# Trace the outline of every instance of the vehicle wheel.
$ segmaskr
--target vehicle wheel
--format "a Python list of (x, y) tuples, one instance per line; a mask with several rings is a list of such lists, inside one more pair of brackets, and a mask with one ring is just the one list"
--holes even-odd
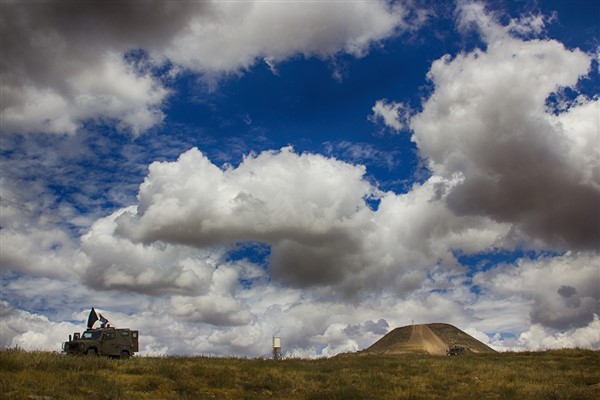
[(93, 348), (92, 349), (88, 349), (86, 354), (90, 356), (97, 356), (97, 350)]
[(120, 359), (128, 359), (130, 356), (129, 352), (128, 352), (124, 350), (121, 352)]

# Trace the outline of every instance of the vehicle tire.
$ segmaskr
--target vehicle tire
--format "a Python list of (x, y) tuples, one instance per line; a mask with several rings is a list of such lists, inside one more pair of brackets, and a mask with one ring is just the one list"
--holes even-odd
[(121, 352), (120, 359), (128, 359), (130, 356), (129, 352), (125, 350), (124, 350)]
[(89, 356), (97, 356), (97, 350), (94, 348), (90, 348), (92, 349), (88, 349), (86, 353)]

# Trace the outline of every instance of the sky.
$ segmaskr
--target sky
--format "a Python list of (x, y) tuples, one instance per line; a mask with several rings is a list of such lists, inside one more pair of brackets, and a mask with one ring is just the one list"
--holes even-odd
[(269, 357), (272, 336), (281, 337), (283, 356), (312, 358), (365, 349), (392, 329), (414, 323), (449, 322), (499, 351), (578, 347), (600, 349), (600, 8), (595, 1), (342, 1), (1, 1), (0, 6), (1, 76), (0, 179), (0, 347), (58, 351), (70, 333), (83, 331), (92, 306), (118, 327), (139, 329), (141, 355), (196, 355)]

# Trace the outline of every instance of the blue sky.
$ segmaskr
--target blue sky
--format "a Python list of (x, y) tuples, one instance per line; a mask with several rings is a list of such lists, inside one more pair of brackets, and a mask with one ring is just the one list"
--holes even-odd
[(90, 307), (98, 309), (115, 325), (141, 330), (143, 354), (269, 355), (271, 335), (281, 335), (285, 355), (308, 357), (364, 349), (393, 328), (411, 323), (448, 322), (501, 351), (573, 346), (600, 348), (600, 187), (598, 6), (593, 1), (443, 2), (358, 1), (320, 2), (263, 1), (72, 3), (2, 3), (1, 219), (0, 226), (1, 295), (0, 345), (55, 350), (70, 332), (83, 330)]

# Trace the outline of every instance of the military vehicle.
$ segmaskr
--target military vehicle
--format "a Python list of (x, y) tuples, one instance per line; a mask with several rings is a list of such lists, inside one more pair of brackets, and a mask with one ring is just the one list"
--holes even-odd
[(100, 314), (100, 318), (102, 322), (102, 327), (94, 329), (93, 325), (98, 319), (93, 307), (88, 320), (88, 329), (81, 335), (75, 332), (73, 336), (69, 335), (69, 341), (62, 344), (62, 349), (64, 353), (74, 355), (99, 355), (127, 359), (135, 353), (139, 351), (139, 345), (138, 341), (139, 335), (139, 331), (126, 328), (119, 328), (111, 327), (107, 320)]

